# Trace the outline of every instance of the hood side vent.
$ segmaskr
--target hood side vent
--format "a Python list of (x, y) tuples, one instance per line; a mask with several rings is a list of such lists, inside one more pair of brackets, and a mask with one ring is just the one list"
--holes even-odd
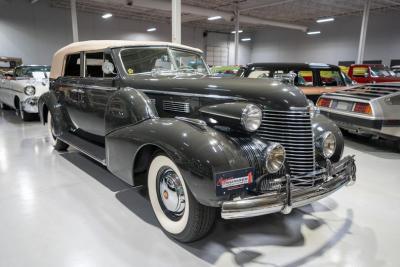
[(166, 111), (176, 112), (183, 113), (190, 113), (190, 103), (185, 102), (181, 102), (169, 101), (165, 100), (164, 102), (163, 100), (163, 109)]

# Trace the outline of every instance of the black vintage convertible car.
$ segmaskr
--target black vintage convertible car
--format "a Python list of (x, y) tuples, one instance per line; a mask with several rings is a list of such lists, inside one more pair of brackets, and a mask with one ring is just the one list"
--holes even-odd
[(50, 91), (40, 98), (39, 105), (42, 122), (48, 125), (50, 140), (56, 150), (64, 150), (71, 146), (104, 165), (112, 173), (132, 186), (143, 185), (148, 188), (150, 202), (162, 229), (171, 236), (183, 242), (189, 242), (201, 238), (210, 231), (218, 211), (224, 219), (244, 218), (277, 212), (289, 213), (292, 209), (314, 202), (355, 181), (355, 167), (353, 155), (342, 158), (343, 138), (337, 126), (310, 106), (308, 101), (298, 88), (272, 80), (252, 80), (240, 78), (214, 78), (209, 76), (209, 70), (204, 61), (200, 50), (181, 45), (161, 42), (107, 41), (89, 41), (68, 45), (54, 54), (51, 72)]

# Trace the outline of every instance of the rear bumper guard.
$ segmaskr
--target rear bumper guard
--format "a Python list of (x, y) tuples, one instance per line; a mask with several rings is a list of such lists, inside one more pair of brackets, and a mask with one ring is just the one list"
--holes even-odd
[[(290, 213), (293, 208), (301, 207), (319, 200), (326, 197), (346, 185), (352, 185), (356, 180), (356, 169), (354, 156), (347, 156), (340, 161), (334, 164), (327, 160), (326, 168), (324, 168), (315, 172), (300, 176), (294, 176), (286, 175), (286, 184), (284, 192), (274, 192), (246, 198), (241, 198), (223, 202), (221, 210), (221, 217), (225, 219), (232, 219), (252, 217), (279, 212), (286, 214)], [(308, 187), (297, 187), (292, 184), (292, 180), (308, 178), (314, 178), (323, 179), (322, 183), (316, 186)]]

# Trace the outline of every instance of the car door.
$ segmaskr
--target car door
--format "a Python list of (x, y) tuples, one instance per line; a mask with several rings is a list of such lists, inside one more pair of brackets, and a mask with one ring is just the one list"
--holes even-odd
[(82, 116), (82, 99), (81, 92), (82, 90), (79, 86), (81, 78), (81, 71), (83, 74), (83, 64), (81, 68), (81, 53), (74, 53), (66, 56), (64, 71), (63, 76), (54, 81), (54, 92), (59, 103), (61, 103), (61, 106), (65, 107), (68, 116), (72, 124), (72, 128), (79, 129), (81, 125), (80, 117)]
[(104, 74), (102, 68), (103, 62), (106, 60), (113, 63), (110, 55), (101, 51), (99, 52), (88, 52), (84, 54), (84, 77), (81, 79), (79, 84), (81, 101), (81, 109), (82, 113), (79, 119), (80, 121), (80, 129), (90, 134), (101, 137), (105, 137), (105, 121), (104, 119), (106, 106), (109, 98), (117, 89), (115, 81), (115, 74)]
[(6, 76), (2, 75), (0, 79), (0, 101), (6, 104), (7, 104), (7, 97), (8, 91), (7, 93), (9, 81)]
[(372, 82), (371, 73), (369, 67), (365, 66), (354, 66), (352, 69), (352, 78), (359, 83), (367, 83)]

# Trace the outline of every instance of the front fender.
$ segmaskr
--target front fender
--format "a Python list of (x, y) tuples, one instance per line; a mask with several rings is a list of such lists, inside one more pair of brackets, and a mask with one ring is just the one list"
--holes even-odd
[[(328, 131), (332, 132), (336, 138), (336, 150), (334, 154), (331, 158), (332, 163), (333, 162), (338, 162), (341, 158), (343, 153), (344, 147), (344, 140), (342, 132), (340, 130), (335, 123), (323, 115), (321, 114), (316, 114), (312, 119), (312, 126), (315, 140), (318, 140), (320, 136), (324, 133)], [(317, 158), (316, 158), (318, 162), (324, 161), (324, 160), (317, 152), (316, 154)]]
[(55, 97), (54, 91), (49, 91), (42, 94), (39, 98), (38, 103), (38, 107), (40, 120), (44, 125), (47, 121), (47, 112), (50, 112), (52, 116), (54, 124), (54, 132), (58, 137), (61, 133), (69, 128), (68, 120), (66, 119), (65, 112), (62, 108), (58, 101), (56, 95)]
[(133, 125), (145, 120), (154, 118), (158, 117), (157, 112), (154, 106), (148, 97), (144, 94), (136, 89), (127, 87), (119, 90), (114, 93), (109, 99), (107, 103), (105, 114), (105, 126), (106, 134), (110, 133), (116, 129), (129, 125)]
[(107, 165), (110, 171), (128, 183), (134, 185), (134, 176), (133, 170), (135, 158), (141, 147), (148, 145), (152, 145), (157, 147), (164, 151), (179, 167), (191, 191), (199, 202), (205, 205), (212, 206), (217, 206), (220, 199), (216, 196), (216, 189), (214, 179), (214, 173), (234, 170), (251, 167), (249, 162), (241, 151), (239, 145), (233, 141), (224, 134), (213, 129), (207, 126), (201, 127), (196, 126), (187, 122), (176, 119), (164, 118), (157, 118), (143, 121), (137, 124), (116, 130), (106, 136), (107, 160)]

